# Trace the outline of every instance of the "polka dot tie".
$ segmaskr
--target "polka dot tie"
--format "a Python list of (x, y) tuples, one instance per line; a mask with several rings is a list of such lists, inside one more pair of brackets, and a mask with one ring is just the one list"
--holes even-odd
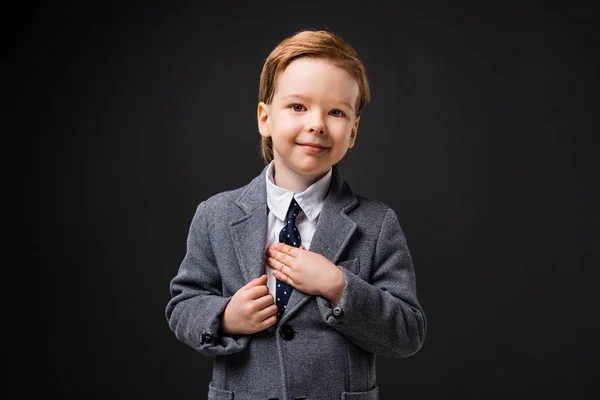
[[(297, 203), (293, 197), (286, 217), (285, 224), (279, 235), (279, 241), (294, 247), (300, 247), (301, 243), (301, 238), (296, 226), (296, 218), (300, 211), (302, 211), (300, 206)], [(289, 285), (279, 280), (276, 280), (276, 304), (278, 308), (278, 313), (277, 311), (278, 318), (281, 318), (287, 306), (288, 301), (292, 291), (292, 287)]]

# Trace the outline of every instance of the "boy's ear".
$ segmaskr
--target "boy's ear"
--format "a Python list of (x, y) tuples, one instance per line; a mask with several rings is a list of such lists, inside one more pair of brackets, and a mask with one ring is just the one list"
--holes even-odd
[(266, 137), (270, 137), (271, 135), (270, 129), (269, 106), (263, 102), (259, 102), (257, 109), (257, 114), (258, 128), (261, 136)]
[(350, 139), (349, 143), (348, 148), (352, 148), (354, 146), (357, 134), (360, 118), (360, 116), (358, 116), (355, 121), (352, 128), (351, 133)]

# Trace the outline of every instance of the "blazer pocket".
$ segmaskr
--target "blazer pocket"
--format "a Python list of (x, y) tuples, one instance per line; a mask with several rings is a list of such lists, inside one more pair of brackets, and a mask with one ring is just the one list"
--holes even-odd
[(378, 386), (373, 387), (375, 388), (365, 392), (343, 392), (341, 396), (341, 400), (379, 400), (379, 395)]
[(356, 275), (358, 275), (360, 270), (360, 266), (358, 257), (353, 259), (347, 260), (340, 262), (337, 263), (338, 266), (343, 267), (351, 272)]
[(234, 393), (231, 391), (224, 390), (215, 388), (216, 387), (212, 386), (212, 381), (209, 385), (208, 396), (208, 400), (233, 400), (234, 398)]

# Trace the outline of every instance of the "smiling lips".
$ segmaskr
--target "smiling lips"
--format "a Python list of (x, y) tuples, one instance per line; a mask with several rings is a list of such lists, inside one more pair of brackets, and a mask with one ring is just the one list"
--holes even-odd
[(320, 144), (306, 143), (299, 143), (300, 146), (307, 151), (313, 153), (319, 153), (324, 152), (330, 148)]

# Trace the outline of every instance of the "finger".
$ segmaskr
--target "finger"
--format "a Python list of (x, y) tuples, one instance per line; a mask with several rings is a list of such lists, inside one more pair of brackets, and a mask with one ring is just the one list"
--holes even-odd
[(294, 283), (294, 281), (287, 275), (278, 271), (273, 271), (273, 275), (279, 280), (291, 286), (295, 286)]
[(283, 263), (274, 259), (274, 258), (269, 257), (267, 261), (269, 265), (270, 266), (275, 270), (280, 272), (284, 274), (290, 274), (292, 273), (292, 269), (290, 266)]
[(242, 288), (247, 289), (261, 285), (265, 285), (267, 282), (267, 276), (268, 275), (264, 274), (259, 277), (254, 279), (249, 282)]
[(288, 265), (293, 264), (295, 259), (291, 256), (286, 253), (280, 251), (274, 250), (270, 252), (270, 257), (271, 257), (280, 262), (283, 264)]
[(277, 315), (275, 314), (265, 319), (261, 324), (262, 329), (265, 329), (277, 323)]
[(247, 289), (246, 292), (247, 298), (254, 300), (264, 296), (268, 294), (269, 290), (267, 286), (265, 285), (258, 285), (260, 286), (255, 286)]
[(270, 306), (263, 309), (258, 312), (257, 315), (258, 320), (263, 321), (268, 318), (274, 315), (276, 315), (278, 309), (277, 305), (273, 304), (270, 305)]
[(266, 308), (275, 303), (274, 296), (270, 293), (268, 294), (260, 297), (255, 300), (254, 299), (257, 310), (261, 310)]
[(274, 258), (272, 257), (268, 257), (267, 259), (267, 263), (272, 269), (279, 270), (285, 265)]
[(293, 257), (296, 257), (299, 251), (299, 248), (280, 242), (275, 244), (274, 248), (278, 251), (287, 255), (289, 255)]

